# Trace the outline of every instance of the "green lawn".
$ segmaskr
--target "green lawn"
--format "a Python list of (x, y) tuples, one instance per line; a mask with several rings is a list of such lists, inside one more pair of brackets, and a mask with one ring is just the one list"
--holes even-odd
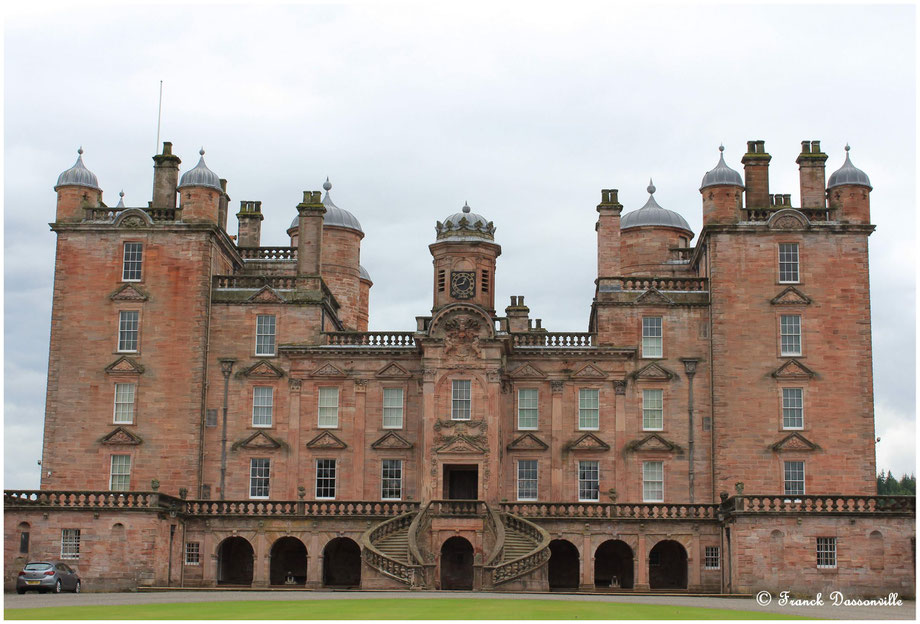
[(346, 599), (290, 601), (246, 601), (107, 606), (54, 607), (4, 610), (5, 619), (77, 620), (82, 619), (105, 620), (169, 619), (219, 620), (274, 619), (288, 620), (305, 619), (433, 619), (505, 619), (509, 620), (554, 619), (695, 619), (705, 620), (766, 619), (799, 619), (781, 615), (747, 611), (688, 607), (577, 601), (541, 600), (482, 599), (473, 597), (453, 599)]

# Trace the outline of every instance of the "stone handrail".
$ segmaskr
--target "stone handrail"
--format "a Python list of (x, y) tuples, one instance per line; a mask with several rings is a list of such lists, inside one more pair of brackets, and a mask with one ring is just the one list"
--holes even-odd
[(743, 495), (729, 498), (721, 509), (725, 512), (732, 513), (798, 513), (821, 514), (869, 514), (916, 513), (916, 496), (872, 496), (822, 495), (791, 495), (787, 496), (771, 495)]
[(377, 517), (395, 516), (419, 510), (419, 503), (402, 501), (281, 501), (259, 500), (224, 501), (196, 501), (186, 501), (185, 513), (189, 515), (206, 516), (264, 516)]
[(293, 260), (297, 258), (297, 247), (281, 246), (264, 246), (262, 247), (238, 247), (238, 252), (243, 259), (252, 260)]
[(185, 501), (171, 496), (155, 492), (119, 491), (70, 491), (48, 490), (4, 490), (4, 508), (21, 506), (66, 508), (73, 509), (144, 509), (159, 508), (166, 509), (181, 508)]
[(492, 571), (493, 586), (504, 583), (529, 573), (546, 564), (551, 554), (549, 547), (551, 539), (550, 535), (546, 530), (527, 520), (504, 512), (501, 516), (502, 523), (506, 531), (521, 533), (535, 542), (535, 548), (525, 555), (496, 565)]
[(429, 528), (431, 516), (427, 513), (432, 502), (428, 501), (421, 509), (419, 513), (415, 515), (409, 528), (408, 541), (409, 554), (411, 563), (422, 565), (427, 563), (426, 559), (420, 548), (418, 536)]
[(501, 511), (527, 518), (553, 518), (606, 519), (610, 518), (623, 519), (687, 519), (694, 520), (701, 519), (708, 520), (717, 519), (718, 504), (677, 504), (655, 503), (620, 504), (610, 503), (572, 503), (564, 502), (530, 503), (520, 502), (518, 503), (501, 503)]
[(365, 562), (382, 573), (410, 586), (414, 584), (416, 566), (395, 560), (376, 548), (375, 543), (385, 536), (404, 529), (408, 531), (417, 513), (412, 511), (384, 521), (362, 534), (361, 541), (363, 546), (362, 550)]
[(764, 222), (769, 220), (774, 214), (780, 210), (787, 210), (792, 209), (802, 214), (811, 222), (823, 222), (831, 220), (832, 209), (826, 208), (795, 208), (785, 205), (779, 205), (769, 208), (745, 208), (746, 222)]
[(336, 346), (352, 346), (394, 348), (416, 348), (414, 332), (393, 331), (371, 332), (348, 332), (330, 332), (325, 334), (327, 345)]
[(518, 348), (583, 348), (596, 346), (596, 335), (588, 332), (529, 332), (525, 333), (512, 333), (512, 344)]
[[(85, 208), (84, 220), (88, 221), (105, 222), (111, 223), (122, 212), (129, 209), (128, 207), (122, 208), (112, 207)], [(146, 213), (154, 222), (159, 222), (176, 221), (181, 212), (180, 208), (159, 208), (146, 207), (138, 209)]]
[(487, 512), (488, 508), (485, 502), (478, 500), (463, 500), (454, 499), (450, 500), (432, 500), (428, 512), (435, 516), (484, 516)]
[(486, 527), (492, 532), (494, 539), (494, 545), (492, 550), (483, 562), (485, 566), (493, 565), (496, 561), (500, 561), (504, 549), (505, 533), (505, 528), (498, 511), (487, 505), (488, 513)]
[(217, 289), (228, 289), (232, 288), (243, 289), (259, 289), (267, 285), (274, 289), (285, 290), (293, 290), (296, 285), (296, 277), (290, 276), (274, 276), (262, 275), (258, 276), (238, 275), (215, 275), (213, 278), (213, 287)]
[(598, 283), (599, 289), (605, 292), (618, 291), (645, 291), (653, 288), (662, 291), (701, 292), (708, 292), (708, 279), (699, 277), (638, 277), (616, 276), (599, 278)]

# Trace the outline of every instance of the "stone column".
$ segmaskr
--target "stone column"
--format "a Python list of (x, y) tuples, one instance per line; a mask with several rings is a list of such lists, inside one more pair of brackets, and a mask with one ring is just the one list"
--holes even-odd
[(354, 447), (354, 479), (353, 500), (379, 499), (379, 494), (368, 496), (365, 490), (366, 475), (365, 454), (366, 392), (368, 381), (364, 379), (354, 379), (355, 403), (353, 443)]
[(443, 497), (439, 487), (440, 477), (438, 473), (437, 459), (432, 455), (433, 451), (434, 431), (431, 425), (437, 421), (435, 398), (435, 381), (436, 373), (434, 369), (425, 368), (423, 363), (423, 393), (420, 420), (421, 433), (418, 437), (419, 443), (419, 479), (420, 501), (426, 501)]
[[(260, 526), (253, 544), (254, 554), (253, 587), (269, 587), (269, 552), (266, 543), (266, 537), (264, 531)], [(260, 525), (263, 521), (259, 521)]]
[(308, 550), (308, 556), (307, 579), (306, 587), (313, 588), (318, 588), (322, 586), (322, 565), (323, 559), (319, 536), (314, 528), (310, 536)]
[(644, 533), (640, 532), (638, 538), (638, 546), (636, 552), (636, 563), (637, 567), (635, 577), (636, 581), (634, 587), (637, 590), (649, 590), (648, 565), (647, 560), (646, 541), (646, 537)]
[(690, 546), (688, 549), (688, 590), (693, 591), (699, 591), (701, 587), (701, 569), (703, 564), (704, 558), (700, 550), (700, 544), (699, 535), (693, 534), (690, 540)]
[(301, 428), (300, 424), (302, 379), (289, 378), (289, 410), (288, 414), (289, 422), (290, 448), (291, 448), (290, 463), (285, 475), (286, 481), (284, 488), (289, 500), (293, 500), (298, 497), (297, 487), (301, 485), (307, 486), (299, 481), (303, 478), (301, 459), (303, 451), (301, 447)]
[[(615, 437), (610, 446), (617, 450), (626, 439), (626, 394), (627, 382), (623, 380), (615, 380), (613, 384), (615, 393)], [(618, 500), (628, 501), (627, 478), (628, 472), (624, 453), (618, 453), (615, 462), (615, 477), (614, 481)]]
[(550, 457), (551, 465), (551, 482), (550, 501), (561, 501), (565, 500), (563, 493), (565, 466), (562, 458), (561, 447), (564, 440), (563, 427), (563, 409), (562, 405), (564, 381), (550, 381), (552, 396)]
[(592, 541), (588, 526), (586, 525), (583, 533), (582, 548), (583, 556), (580, 558), (582, 566), (580, 580), (580, 590), (588, 590), (594, 588), (594, 553), (592, 547)]

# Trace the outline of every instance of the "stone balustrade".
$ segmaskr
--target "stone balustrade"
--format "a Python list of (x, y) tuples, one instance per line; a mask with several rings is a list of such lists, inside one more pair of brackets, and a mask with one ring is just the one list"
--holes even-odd
[(354, 346), (388, 348), (416, 348), (414, 332), (383, 331), (385, 332), (334, 332), (326, 333), (326, 344), (332, 346)]
[(477, 500), (432, 500), (429, 509), (429, 513), (434, 516), (484, 516), (489, 512), (485, 502)]
[(784, 496), (770, 495), (744, 495), (730, 498), (723, 504), (722, 511), (730, 513), (767, 513), (844, 514), (914, 514), (916, 509), (916, 496), (867, 496), (821, 495)]
[(408, 532), (417, 513), (409, 512), (387, 520), (364, 533), (361, 538), (365, 563), (386, 575), (406, 584), (413, 585), (415, 580), (415, 566), (394, 559), (377, 549), (376, 544), (379, 540), (393, 533), (400, 531)]
[(533, 332), (531, 333), (515, 333), (511, 335), (514, 347), (519, 348), (590, 348), (596, 346), (596, 335), (588, 332)]
[[(790, 207), (785, 205), (781, 205), (773, 208), (766, 208), (744, 209), (745, 221), (750, 222), (763, 222), (767, 221), (778, 211), (782, 209), (790, 209)], [(832, 210), (825, 208), (791, 208), (802, 214), (811, 222), (824, 222), (831, 221)]]
[[(129, 208), (103, 207), (85, 208), (84, 220), (89, 221), (109, 223), (113, 222), (118, 215)], [(181, 214), (181, 209), (177, 208), (159, 208), (145, 207), (138, 209), (143, 211), (155, 222), (163, 222), (176, 221)]]
[(213, 287), (217, 289), (259, 289), (267, 285), (278, 290), (293, 290), (296, 285), (296, 277), (290, 276), (275, 276), (261, 275), (257, 276), (239, 275), (215, 275), (213, 278)]
[(196, 501), (186, 501), (185, 514), (199, 516), (289, 516), (328, 517), (379, 517), (394, 516), (418, 510), (420, 503), (403, 501), (280, 501), (258, 500), (228, 501)]
[(616, 277), (605, 277), (599, 278), (598, 283), (599, 290), (603, 292), (630, 291), (646, 291), (653, 288), (660, 291), (695, 292), (708, 292), (708, 279), (699, 277), (628, 277), (618, 276)]
[(643, 503), (635, 504), (546, 502), (548, 503), (501, 503), (501, 510), (507, 513), (529, 518), (552, 519), (558, 518), (597, 519), (665, 519), (696, 520), (716, 520), (719, 504), (685, 504)]
[(297, 256), (297, 247), (281, 246), (264, 246), (262, 247), (239, 247), (238, 251), (241, 257), (245, 260), (295, 260)]
[(38, 490), (4, 490), (4, 507), (38, 507), (61, 508), (78, 510), (91, 509), (116, 509), (121, 510), (132, 509), (173, 508), (181, 505), (186, 501), (170, 496), (153, 492), (76, 491)]
[(492, 571), (492, 577), (493, 585), (504, 583), (528, 574), (546, 563), (551, 555), (549, 547), (551, 536), (547, 531), (535, 524), (523, 518), (506, 513), (501, 513), (501, 520), (506, 535), (512, 532), (522, 534), (534, 542), (534, 550), (520, 557), (496, 565)]

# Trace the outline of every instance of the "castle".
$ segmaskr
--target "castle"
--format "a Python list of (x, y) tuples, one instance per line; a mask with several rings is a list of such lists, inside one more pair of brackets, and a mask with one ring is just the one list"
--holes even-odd
[(647, 591), (659, 589), (735, 593), (780, 589), (914, 594), (914, 498), (876, 496), (868, 253), (870, 180), (849, 158), (826, 179), (826, 156), (817, 141), (803, 141), (799, 157), (801, 205), (769, 190), (769, 162), (763, 141), (748, 141), (741, 175), (720, 158), (700, 183), (704, 229), (695, 237), (684, 217), (658, 204), (651, 182), (645, 206), (625, 212), (615, 189), (602, 190), (598, 206), (596, 288), (586, 332), (553, 332), (533, 318), (523, 296), (513, 296), (503, 312), (496, 309), (497, 227), (467, 205), (439, 221), (431, 244), (433, 308), (408, 331), (367, 332), (372, 279), (359, 260), (364, 232), (356, 215), (334, 204), (330, 191), (305, 191), (289, 229), (290, 246), (261, 246), (262, 202), (241, 201), (235, 238), (227, 233), (230, 205), (227, 184), (201, 159), (183, 174), (169, 142), (154, 158), (153, 200), (141, 207), (103, 204), (100, 183), (79, 158), (57, 181), (56, 256), (41, 490), (4, 492), (7, 586), (25, 559), (65, 558), (82, 574), (87, 590), (166, 586), (240, 586)]

